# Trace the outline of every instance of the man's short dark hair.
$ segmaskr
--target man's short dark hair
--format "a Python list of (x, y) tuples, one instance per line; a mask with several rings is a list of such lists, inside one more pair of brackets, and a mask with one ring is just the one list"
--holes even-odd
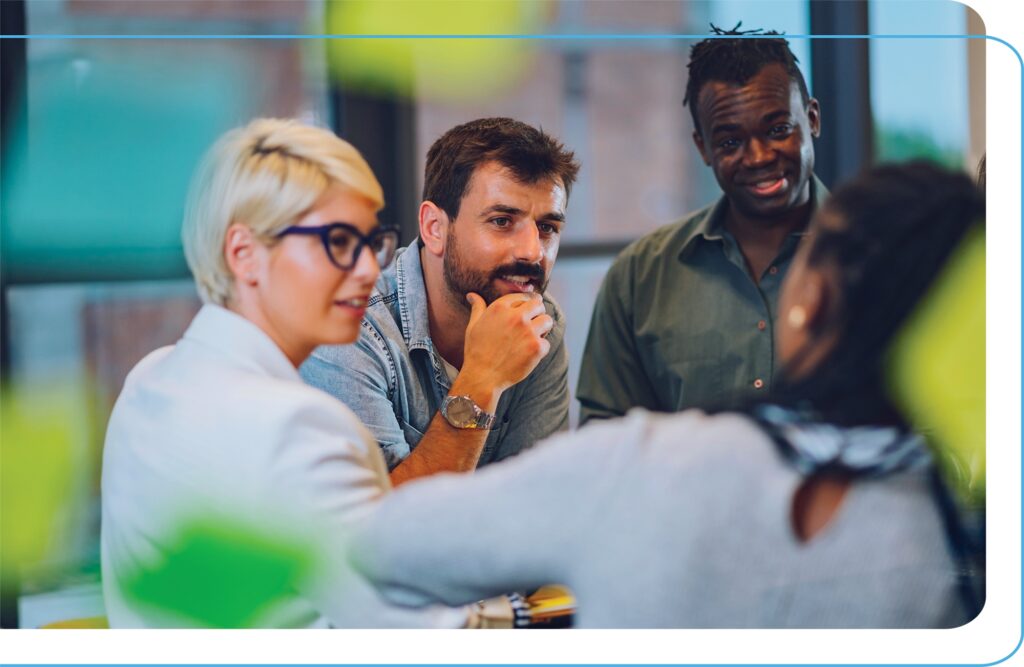
[(567, 198), (580, 168), (572, 151), (566, 150), (563, 144), (541, 130), (511, 118), (498, 117), (474, 120), (454, 127), (435, 141), (428, 151), (425, 169), (423, 200), (429, 200), (443, 210), (453, 220), (457, 217), (461, 202), (475, 169), (486, 162), (494, 161), (509, 169), (520, 182), (531, 185), (545, 178), (558, 179), (564, 187)]
[(739, 32), (739, 23), (731, 30), (724, 30), (712, 24), (711, 28), (716, 37), (708, 38), (694, 45), (690, 51), (689, 74), (683, 105), (689, 105), (695, 129), (701, 131), (698, 117), (697, 104), (699, 94), (704, 85), (712, 80), (729, 84), (744, 85), (768, 64), (780, 64), (793, 81), (797, 83), (805, 106), (809, 101), (809, 95), (805, 80), (797, 64), (798, 60), (789, 48), (788, 42), (780, 37), (778, 32), (758, 29)]

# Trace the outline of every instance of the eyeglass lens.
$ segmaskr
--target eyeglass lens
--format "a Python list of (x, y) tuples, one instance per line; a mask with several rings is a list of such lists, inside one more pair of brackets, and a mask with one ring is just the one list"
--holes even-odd
[[(352, 267), (357, 259), (354, 255), (356, 248), (360, 246), (359, 239), (352, 231), (344, 228), (335, 228), (330, 231), (328, 239), (328, 245), (334, 259), (341, 267)], [(378, 263), (382, 268), (390, 264), (397, 246), (397, 234), (389, 230), (385, 231), (373, 231), (368, 240), (368, 244), (375, 255)]]

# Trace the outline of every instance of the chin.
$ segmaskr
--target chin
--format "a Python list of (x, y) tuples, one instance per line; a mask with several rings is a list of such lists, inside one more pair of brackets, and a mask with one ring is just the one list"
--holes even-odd
[(789, 198), (789, 196), (768, 201), (763, 200), (759, 201), (749, 202), (745, 212), (751, 217), (762, 218), (771, 218), (784, 215), (794, 207)]
[(326, 329), (321, 337), (321, 344), (328, 345), (345, 345), (354, 343), (359, 338), (360, 329), (359, 322), (353, 324), (336, 326)]

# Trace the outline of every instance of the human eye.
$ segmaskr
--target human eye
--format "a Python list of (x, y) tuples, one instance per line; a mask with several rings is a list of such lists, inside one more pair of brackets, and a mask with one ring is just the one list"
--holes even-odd
[(732, 137), (728, 137), (718, 141), (717, 146), (720, 151), (727, 152), (732, 152), (739, 148), (740, 144), (739, 139)]
[(391, 230), (381, 230), (379, 229), (374, 231), (370, 237), (369, 244), (373, 248), (374, 252), (378, 252), (390, 244), (395, 236)]
[(490, 219), (489, 222), (496, 227), (503, 229), (507, 228), (512, 226), (513, 221), (511, 217), (507, 216), (497, 216)]
[(331, 247), (337, 250), (345, 250), (350, 248), (354, 242), (354, 238), (351, 232), (343, 228), (333, 228), (328, 234), (328, 241)]
[(560, 231), (559, 225), (549, 222), (542, 222), (537, 225), (539, 230), (543, 235), (548, 236), (557, 235)]
[(774, 137), (783, 137), (787, 136), (791, 133), (793, 128), (791, 124), (787, 123), (780, 123), (780, 124), (773, 125), (769, 131), (769, 136)]

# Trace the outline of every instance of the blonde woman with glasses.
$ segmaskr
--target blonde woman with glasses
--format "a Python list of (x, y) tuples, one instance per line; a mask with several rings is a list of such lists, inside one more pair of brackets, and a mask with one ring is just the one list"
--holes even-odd
[[(195, 175), (186, 209), (182, 235), (186, 258), (204, 304), (179, 342), (148, 355), (129, 374), (108, 425), (103, 463), (101, 548), (105, 598), (111, 627), (179, 627), (203, 624), (204, 615), (186, 612), (224, 603), (219, 581), (210, 581), (202, 591), (209, 599), (168, 606), (157, 595), (147, 600), (147, 585), (187, 562), (189, 526), (219, 524), (223, 535), (260, 534), (308, 548), (309, 573), (281, 585), (282, 593), (255, 606), (246, 624), (263, 627), (352, 626), (411, 626), (456, 627), (466, 623), (466, 610), (443, 608), (411, 611), (387, 605), (344, 568), (343, 542), (346, 527), (390, 488), (387, 469), (378, 447), (356, 416), (337, 400), (302, 383), (296, 369), (317, 345), (351, 343), (357, 338), (370, 294), (381, 268), (392, 260), (398, 241), (397, 230), (378, 225), (377, 213), (384, 204), (381, 187), (358, 150), (328, 131), (286, 120), (261, 119), (227, 133), (211, 148)], [(257, 570), (238, 564), (232, 585), (246, 591), (266, 587), (267, 581), (244, 580)]]

